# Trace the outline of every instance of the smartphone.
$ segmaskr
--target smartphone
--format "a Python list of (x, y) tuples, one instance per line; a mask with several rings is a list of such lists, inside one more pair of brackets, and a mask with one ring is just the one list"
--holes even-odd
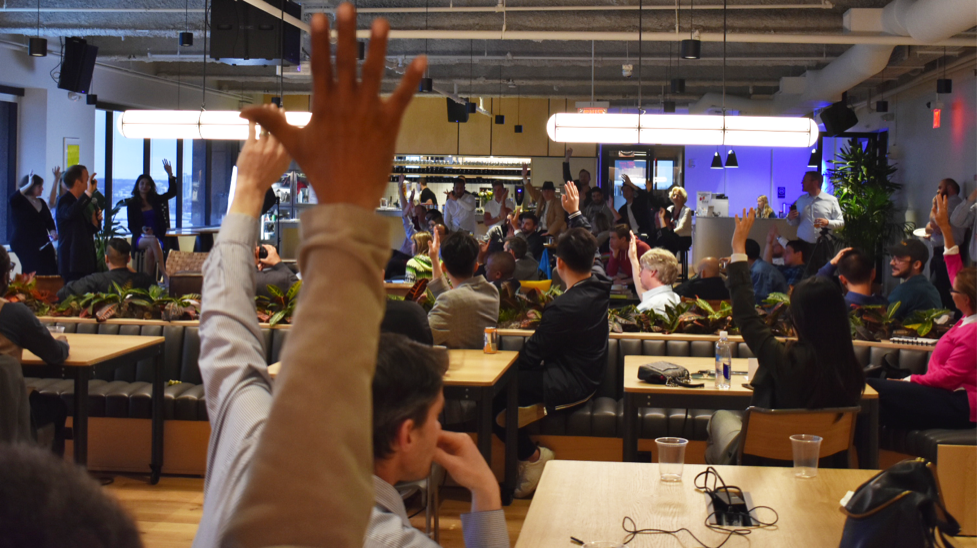
[(796, 211), (797, 209), (796, 204), (792, 204), (789, 209), (791, 211)]

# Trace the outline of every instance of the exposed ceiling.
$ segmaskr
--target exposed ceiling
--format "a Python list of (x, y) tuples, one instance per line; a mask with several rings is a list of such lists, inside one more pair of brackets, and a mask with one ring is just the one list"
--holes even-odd
[[(396, 67), (416, 55), (427, 51), (436, 88), (464, 96), (537, 96), (608, 100), (617, 105), (636, 105), (640, 93), (643, 105), (657, 105), (665, 94), (681, 108), (709, 92), (721, 92), (725, 76), (726, 94), (756, 99), (768, 99), (780, 89), (780, 78), (802, 76), (807, 70), (820, 69), (847, 51), (860, 38), (845, 38), (842, 17), (850, 8), (882, 8), (891, 0), (726, 0), (725, 21), (730, 40), (725, 46), (725, 71), (722, 39), (724, 16), (721, 1), (703, 0), (691, 10), (689, 1), (645, 0), (639, 11), (639, 0), (507, 0), (462, 0), (427, 0), (427, 8), (421, 1), (361, 0), (358, 28), (367, 30), (373, 17), (386, 16), (394, 31), (414, 30), (428, 33), (485, 31), (475, 39), (440, 39), (392, 38), (388, 49), (389, 69), (384, 87), (390, 91), (399, 78)], [(82, 35), (99, 48), (99, 62), (198, 85), (204, 75), (204, 0), (131, 0), (123, 4), (107, 0), (41, 0), (40, 33), (56, 51), (59, 37)], [(956, 45), (897, 45), (885, 69), (850, 90), (850, 96), (861, 101), (947, 63), (972, 62), (977, 51), (977, 35), (972, 28), (949, 41)], [(274, 66), (239, 66), (208, 60), (206, 66), (207, 87), (243, 93), (310, 93), (310, 81), (286, 67), (287, 77), (280, 79)], [(5, 0), (0, 11), (0, 32), (5, 40), (23, 43), (38, 30), (37, 0)], [(704, 40), (700, 60), (678, 60), (679, 43), (693, 29), (702, 33)], [(301, 3), (305, 22), (315, 13), (333, 14), (337, 0), (310, 0)], [(520, 32), (571, 33), (568, 40), (512, 40)], [(607, 33), (638, 33), (639, 16), (644, 37), (640, 51), (638, 40), (609, 40)], [(178, 48), (177, 33), (188, 29), (196, 34), (194, 47)], [(685, 78), (687, 88), (683, 94), (669, 93), (670, 78)], [(809, 43), (768, 43), (769, 35), (790, 35), (785, 41)], [(624, 64), (634, 65), (631, 78), (621, 75)], [(308, 36), (303, 36), (303, 58), (307, 58)]]

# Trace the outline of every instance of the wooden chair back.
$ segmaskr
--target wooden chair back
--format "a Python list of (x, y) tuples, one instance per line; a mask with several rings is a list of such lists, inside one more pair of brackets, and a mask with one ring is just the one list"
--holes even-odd
[(168, 275), (172, 276), (179, 273), (200, 273), (202, 270), (202, 266), (208, 255), (206, 252), (184, 252), (177, 250), (172, 250), (168, 255), (166, 262), (166, 270)]
[(852, 451), (856, 417), (860, 410), (858, 406), (852, 407), (809, 410), (805, 409), (785, 409), (775, 410), (750, 406), (747, 410), (744, 419), (737, 461), (742, 464), (744, 455), (784, 461), (793, 461), (791, 435), (800, 434), (816, 435), (822, 437), (819, 459), (843, 452), (847, 453), (849, 467), (855, 468), (854, 455)]

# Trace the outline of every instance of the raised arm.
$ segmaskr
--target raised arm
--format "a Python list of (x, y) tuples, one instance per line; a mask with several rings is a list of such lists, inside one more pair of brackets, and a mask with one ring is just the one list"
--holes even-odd
[(531, 183), (528, 172), (528, 164), (522, 164), (522, 177), (524, 188), (534, 203), (538, 203), (541, 199), (541, 191), (535, 188)]
[(636, 295), (640, 297), (648, 290), (643, 287), (640, 278), (640, 259), (637, 253), (637, 237), (632, 230), (630, 236), (628, 252), (628, 260), (631, 264), (632, 270), (632, 277), (635, 287)]
[(163, 201), (167, 201), (177, 196), (178, 186), (176, 176), (174, 175), (172, 166), (168, 160), (164, 159), (163, 162), (164, 169), (168, 176), (168, 187), (166, 193), (160, 194), (159, 196)]
[(63, 191), (63, 187), (61, 184), (61, 176), (62, 174), (60, 166), (56, 166), (52, 171), (53, 177), (52, 185), (48, 201), (49, 208), (55, 208), (55, 207), (60, 196)]
[(356, 10), (346, 2), (336, 9), (338, 32), (335, 72), (331, 58), (329, 24), (325, 15), (315, 14), (311, 22), (313, 93), (312, 119), (303, 129), (288, 125), (282, 112), (250, 108), (241, 115), (256, 121), (278, 138), (306, 174), (321, 204), (303, 214), (299, 260), (304, 279), (289, 339), (282, 353), (282, 369), (275, 383), (275, 397), (248, 476), (246, 489), (221, 542), (234, 545), (361, 546), (373, 503), (372, 490), (373, 469), (371, 384), (386, 296), (379, 275), (389, 256), (388, 225), (374, 210), (387, 185), (401, 119), (426, 67), (423, 56), (410, 63), (398, 88), (387, 99), (380, 98), (389, 23), (375, 18), (361, 82), (357, 80)]
[(564, 161), (562, 165), (563, 175), (563, 183), (573, 181), (573, 177), (570, 168), (570, 158), (572, 154), (573, 150), (572, 148), (567, 148), (565, 154)]

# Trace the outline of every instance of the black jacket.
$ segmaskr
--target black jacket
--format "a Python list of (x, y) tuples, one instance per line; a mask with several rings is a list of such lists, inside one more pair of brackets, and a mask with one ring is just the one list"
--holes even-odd
[[(176, 196), (177, 191), (176, 178), (171, 176), (167, 192), (163, 194), (157, 194), (148, 198), (154, 214), (155, 222), (153, 228), (153, 233), (159, 240), (162, 247), (166, 231), (169, 227), (169, 221), (168, 200)], [(128, 230), (133, 237), (144, 234), (142, 229), (145, 225), (144, 216), (142, 212), (142, 202), (140, 198), (134, 196), (126, 200)], [(133, 255), (137, 251), (137, 247), (133, 245)]]
[(272, 296), (267, 287), (273, 285), (278, 287), (282, 293), (286, 293), (293, 284), (299, 280), (298, 276), (282, 262), (275, 265), (256, 272), (256, 295), (272, 298)]
[[(97, 233), (98, 229), (92, 222), (91, 218), (85, 215), (86, 209), (91, 199), (86, 193), (82, 193), (81, 197), (77, 198), (70, 192), (65, 192), (58, 201), (56, 213), (58, 236), (58, 256), (59, 272), (66, 281), (77, 279), (79, 274), (83, 276), (95, 272), (97, 265), (93, 236)], [(69, 276), (75, 274), (73, 278)]]
[[(637, 234), (641, 234), (652, 235), (655, 231), (655, 223), (653, 222), (650, 210), (651, 204), (649, 200), (649, 195), (646, 191), (634, 188), (635, 196), (632, 203), (632, 212), (637, 223), (637, 227), (629, 227)], [(627, 205), (626, 203), (617, 211), (622, 218), (620, 222), (630, 226), (630, 219), (627, 212)]]
[[(752, 405), (767, 408), (809, 408), (843, 407), (857, 405), (859, 398), (846, 395), (853, 388), (838, 386), (832, 390), (822, 391), (821, 401), (816, 401), (815, 380), (819, 378), (813, 349), (807, 344), (800, 342), (783, 343), (777, 340), (773, 332), (756, 311), (753, 286), (748, 263), (744, 261), (729, 264), (727, 283), (732, 299), (733, 322), (740, 329), (743, 339), (758, 360), (758, 369), (753, 379)], [(838, 343), (851, 345), (850, 341)]]
[(525, 233), (523, 232), (517, 233), (517, 236), (521, 236), (527, 241), (529, 252), (533, 255), (533, 259), (539, 262), (545, 248), (545, 238), (542, 234), (541, 230), (537, 229), (534, 233)]
[(675, 288), (675, 292), (682, 297), (695, 298), (697, 297), (706, 300), (728, 300), (730, 295), (723, 279), (719, 276), (707, 278), (692, 278)]
[[(570, 181), (574, 183), (578, 190), (582, 195), (582, 185), (579, 179), (574, 179), (571, 172), (569, 162), (563, 162), (563, 183)], [(592, 198), (588, 192), (585, 196), (580, 196), (581, 201), (580, 205), (581, 211), (592, 204)]]
[[(556, 406), (578, 401), (594, 393), (601, 382), (607, 362), (609, 330), (608, 325), (608, 311), (611, 281), (605, 274), (599, 261), (595, 261), (591, 277), (573, 286), (545, 307), (539, 325), (520, 351), (516, 366), (521, 370), (543, 370), (544, 401), (548, 411), (552, 412)], [(586, 218), (581, 215), (570, 217), (569, 227), (590, 228)]]
[[(69, 352), (69, 345), (64, 342), (55, 340), (50, 331), (41, 323), (30, 309), (22, 303), (11, 303), (4, 300), (0, 304), (0, 334), (18, 347), (29, 350), (46, 363), (52, 365), (58, 365), (65, 361)], [(18, 361), (22, 358), (17, 356)]]
[(126, 268), (118, 268), (105, 272), (95, 273), (69, 283), (62, 287), (57, 293), (58, 300), (62, 301), (70, 296), (91, 293), (106, 292), (111, 289), (114, 282), (121, 287), (130, 282), (132, 288), (148, 289), (154, 282), (151, 276), (141, 272), (133, 272)]
[(10, 238), (10, 246), (12, 250), (18, 257), (24, 273), (35, 272), (39, 275), (58, 275), (55, 247), (48, 237), (48, 231), (55, 231), (54, 221), (46, 203), (41, 199), (41, 209), (37, 211), (27, 198), (18, 189), (10, 197), (9, 204), (13, 233)]
[(386, 304), (386, 310), (381, 324), (380, 331), (401, 334), (419, 343), (433, 346), (433, 338), (426, 312), (420, 305), (413, 301), (395, 300), (387, 299)]

